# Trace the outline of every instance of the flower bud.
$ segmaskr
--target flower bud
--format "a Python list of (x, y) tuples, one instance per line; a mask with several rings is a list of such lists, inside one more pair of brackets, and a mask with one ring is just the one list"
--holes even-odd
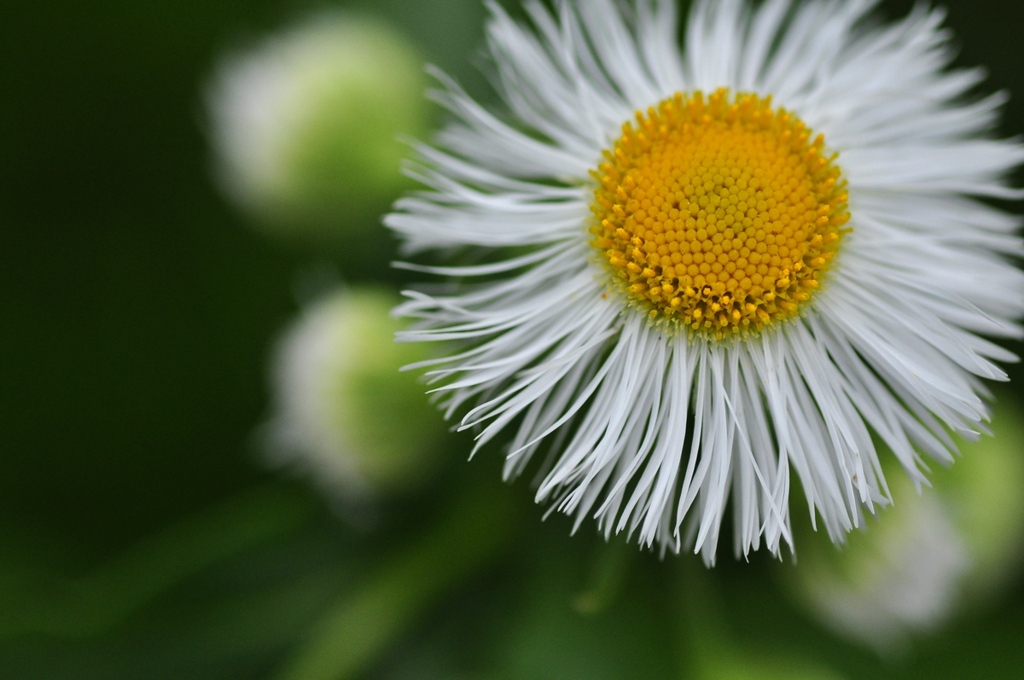
[(1024, 538), (1024, 502), (1018, 490), (1024, 485), (1024, 460), (1020, 455), (1023, 429), (1012, 402), (1000, 402), (993, 425), (998, 437), (983, 437), (975, 442), (960, 442), (962, 457), (949, 469), (936, 470), (930, 476), (934, 487), (917, 490), (905, 474), (887, 474), (894, 505), (882, 511), (880, 518), (867, 518), (864, 530), (852, 533), (839, 551), (809, 535), (800, 541), (805, 548), (790, 576), (800, 596), (820, 618), (838, 632), (884, 652), (898, 651), (912, 636), (937, 630), (967, 606), (976, 606), (992, 596), (1018, 567)]
[(337, 292), (307, 309), (283, 336), (274, 355), (272, 377), (276, 408), (268, 427), (271, 456), (282, 462), (289, 462), (311, 473), (327, 489), (349, 499), (404, 491), (419, 484), (437, 461), (438, 447), (446, 432), (443, 420), (425, 396), (414, 372), (400, 372), (402, 366), (424, 358), (422, 346), (396, 343), (393, 336), (402, 324), (389, 314), (395, 301), (390, 294), (371, 289), (357, 289)]
[[(399, 165), (407, 150), (399, 136), (422, 136), (429, 114), (422, 95), (425, 88), (422, 62), (408, 42), (383, 21), (339, 13), (324, 13), (307, 19), (243, 53), (234, 54), (222, 61), (208, 90), (213, 139), (220, 179), (232, 198), (267, 228), (289, 238), (347, 245), (351, 230), (379, 229), (377, 219), (406, 184)], [(376, 238), (386, 238), (381, 228)]]

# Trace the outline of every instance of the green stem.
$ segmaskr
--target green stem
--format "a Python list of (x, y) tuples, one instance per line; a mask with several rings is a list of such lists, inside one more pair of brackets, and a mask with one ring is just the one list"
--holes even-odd
[(684, 554), (679, 557), (680, 568), (677, 574), (677, 606), (680, 636), (685, 657), (680, 676), (687, 679), (707, 677), (714, 658), (726, 652), (725, 637), (725, 622), (720, 612), (713, 576), (697, 556)]
[(635, 546), (626, 543), (616, 536), (608, 544), (601, 542), (593, 559), (593, 568), (585, 588), (574, 597), (573, 606), (579, 613), (591, 615), (600, 613), (613, 603), (628, 578), (630, 569), (638, 552)]
[(509, 544), (511, 512), (503, 497), (477, 492), (464, 495), (440, 524), (385, 565), (354, 593), (349, 593), (324, 617), (312, 636), (297, 652), (279, 677), (283, 680), (338, 680), (355, 676), (364, 670), (444, 592), (501, 552)]
[[(813, 658), (793, 654), (792, 650), (780, 649), (761, 649), (736, 642), (729, 630), (725, 606), (716, 584), (718, 577), (693, 559), (686, 559), (678, 581), (680, 636), (686, 658), (680, 668), (679, 678), (707, 680), (765, 680), (779, 678), (790, 680), (837, 680), (837, 675)], [(785, 614), (780, 612), (778, 626), (786, 625)]]

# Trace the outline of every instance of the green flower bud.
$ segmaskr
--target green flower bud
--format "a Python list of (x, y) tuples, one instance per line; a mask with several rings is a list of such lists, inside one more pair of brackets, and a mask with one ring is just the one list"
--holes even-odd
[(402, 372), (399, 368), (425, 358), (422, 345), (396, 343), (393, 336), (402, 324), (389, 314), (395, 300), (385, 292), (367, 288), (339, 292), (309, 307), (282, 337), (274, 355), (272, 378), (277, 411), (268, 426), (271, 455), (308, 471), (326, 488), (348, 499), (404, 491), (420, 483), (438, 460), (438, 448), (447, 430), (441, 417), (427, 399), (414, 372)]
[(376, 219), (407, 184), (399, 166), (408, 149), (398, 138), (403, 135), (421, 136), (429, 123), (422, 62), (409, 42), (380, 20), (343, 14), (320, 14), (270, 38), (247, 53), (233, 55), (222, 62), (208, 92), (212, 131), (221, 180), (232, 197), (266, 227), (292, 238), (349, 245), (350, 231), (376, 228)]

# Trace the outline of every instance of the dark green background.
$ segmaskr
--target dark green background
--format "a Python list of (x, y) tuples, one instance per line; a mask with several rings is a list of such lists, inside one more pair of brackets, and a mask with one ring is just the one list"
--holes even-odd
[[(313, 263), (329, 259), (312, 248), (287, 247), (253, 231), (210, 182), (210, 156), (204, 133), (203, 88), (219, 52), (262, 35), (320, 3), (255, 0), (53, 0), (39, 3), (4, 2), (0, 14), (0, 565), (24, 578), (60, 583), (90, 574), (144, 538), (252, 488), (279, 490), (284, 512), (298, 513), (287, 552), (276, 543), (234, 556), (231, 584), (248, 571), (286, 582), (289, 568), (282, 555), (339, 555), (346, 551), (315, 493), (256, 464), (251, 438), (253, 428), (266, 414), (265, 362), (272, 338), (296, 311), (294, 284)], [(0, 637), (0, 678), (73, 677), (263, 677), (288, 644), (267, 644), (257, 652), (225, 653), (227, 642), (203, 642), (202, 603), (223, 596), (216, 569), (155, 599), (140, 613), (97, 636), (66, 640), (35, 634)], [(1005, 134), (1024, 132), (1024, 72), (1021, 68), (1024, 3), (956, 1), (947, 3), (964, 64), (986, 64), (992, 73), (986, 87), (1019, 93), (1006, 108)], [(987, 677), (1015, 677), (1008, 664), (1023, 661), (1020, 584), (995, 609), (965, 621), (946, 637), (924, 644), (920, 662), (890, 667), (895, 676), (965, 677), (955, 663), (986, 664)], [(375, 8), (408, 31), (425, 55), (480, 91), (484, 83), (472, 66), (479, 61), (481, 6), (471, 0), (366, 1), (352, 4)], [(727, 560), (715, 574), (728, 598), (759, 598), (763, 577)], [(879, 672), (880, 662), (835, 642), (822, 642), (855, 678)], [(566, 525), (555, 519), (538, 529), (566, 542)], [(477, 460), (487, 482), (501, 489), (495, 465)], [(317, 608), (312, 603), (291, 623), (295, 637)], [(757, 608), (749, 621), (772, 628), (771, 614)], [(901, 15), (911, 2), (884, 2), (885, 12)], [(737, 636), (754, 639), (758, 628), (740, 621)], [(813, 630), (805, 620), (794, 631)]]

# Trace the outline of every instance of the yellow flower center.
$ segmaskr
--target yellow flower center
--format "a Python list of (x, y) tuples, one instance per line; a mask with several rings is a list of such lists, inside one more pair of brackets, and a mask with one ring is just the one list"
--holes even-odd
[(700, 90), (687, 95), (677, 93), (623, 125), (622, 133), (593, 175), (597, 183), (593, 205), (592, 243), (631, 302), (647, 312), (655, 322), (676, 324), (702, 336), (717, 339), (745, 333), (757, 333), (775, 323), (796, 316), (819, 288), (836, 254), (849, 217), (845, 184), (833, 155), (825, 154), (823, 135), (813, 136), (805, 124), (788, 111), (771, 108), (771, 99), (719, 89), (706, 98)]

